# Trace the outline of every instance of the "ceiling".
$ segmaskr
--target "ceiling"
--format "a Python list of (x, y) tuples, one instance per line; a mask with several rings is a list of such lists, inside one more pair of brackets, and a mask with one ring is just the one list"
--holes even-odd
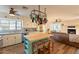
[[(44, 8), (47, 8), (47, 12), (48, 18), (49, 20), (58, 19), (66, 20), (79, 19), (79, 5), (41, 5), (41, 11), (44, 11)], [(17, 12), (18, 10), (18, 12), (21, 16), (25, 16), (29, 17), (29, 15), (32, 9), (38, 9), (38, 6), (36, 5), (24, 5), (24, 6), (29, 8), (27, 9), (23, 9), (23, 7), (22, 9), (23, 5), (0, 5), (0, 16), (9, 16), (9, 12), (10, 8), (14, 8)]]

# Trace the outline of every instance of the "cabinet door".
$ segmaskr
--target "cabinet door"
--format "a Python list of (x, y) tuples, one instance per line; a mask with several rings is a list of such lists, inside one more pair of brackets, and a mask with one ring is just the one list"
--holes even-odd
[(14, 36), (15, 35), (9, 35), (8, 38), (8, 45), (13, 45), (15, 43)]
[(22, 38), (21, 34), (16, 34), (16, 40), (15, 40), (17, 45), (17, 43), (20, 43), (22, 42)]
[(21, 37), (21, 35), (17, 34), (13, 34), (15, 35), (11, 35), (8, 37), (9, 41), (9, 45), (17, 44), (22, 42)]
[(14, 39), (12, 35), (5, 35), (7, 36), (3, 36), (3, 46), (7, 46), (15, 44), (14, 43)]
[(17, 44), (22, 42), (21, 35), (19, 34), (15, 35), (17, 34), (12, 34), (14, 35), (6, 35), (2, 37), (3, 41), (3, 47), (11, 45)]
[(3, 47), (8, 46), (8, 39), (6, 35), (2, 37), (3, 41)]

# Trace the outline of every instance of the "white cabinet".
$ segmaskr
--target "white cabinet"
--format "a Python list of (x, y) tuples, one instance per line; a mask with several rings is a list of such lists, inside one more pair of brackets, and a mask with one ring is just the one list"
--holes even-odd
[(16, 43), (22, 42), (22, 38), (21, 34), (17, 35), (16, 36), (16, 40), (15, 38)]
[(17, 44), (22, 42), (22, 40), (21, 36), (22, 38), (21, 34), (15, 34), (11, 35), (5, 35), (2, 37), (3, 41), (3, 47), (11, 45)]
[(3, 42), (3, 47), (8, 45), (8, 39), (6, 35), (4, 36), (2, 36)]
[(15, 41), (14, 36), (10, 35), (8, 37), (8, 45), (13, 45)]

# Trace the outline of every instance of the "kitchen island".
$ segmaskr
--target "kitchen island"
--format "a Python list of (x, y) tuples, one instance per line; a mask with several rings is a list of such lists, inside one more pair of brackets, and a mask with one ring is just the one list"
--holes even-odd
[(49, 51), (53, 49), (50, 49), (50, 47), (52, 44), (51, 42), (50, 44), (49, 36), (50, 38), (50, 34), (41, 32), (36, 32), (32, 33), (29, 33), (29, 35), (25, 35), (24, 38), (24, 48), (25, 46), (24, 52), (27, 54), (33, 54), (31, 53), (36, 54), (46, 54), (51, 52)]

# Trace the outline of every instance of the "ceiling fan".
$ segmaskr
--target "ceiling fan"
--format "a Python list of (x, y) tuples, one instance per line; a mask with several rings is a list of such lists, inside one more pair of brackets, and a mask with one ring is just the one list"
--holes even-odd
[(15, 8), (10, 8), (9, 15), (11, 16), (15, 16), (16, 12), (14, 9)]
[[(14, 8), (10, 8), (9, 13), (10, 16), (21, 16), (23, 15), (19, 14), (20, 12), (15, 10)], [(29, 7), (22, 6), (22, 9), (27, 10), (28, 8)]]

